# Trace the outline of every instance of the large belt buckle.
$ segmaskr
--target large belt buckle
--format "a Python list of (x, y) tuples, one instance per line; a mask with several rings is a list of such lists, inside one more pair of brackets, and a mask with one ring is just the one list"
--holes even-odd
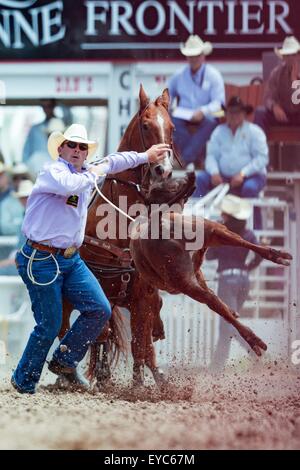
[(69, 248), (65, 249), (63, 254), (64, 258), (71, 258), (77, 250), (77, 248), (75, 247), (67, 247)]

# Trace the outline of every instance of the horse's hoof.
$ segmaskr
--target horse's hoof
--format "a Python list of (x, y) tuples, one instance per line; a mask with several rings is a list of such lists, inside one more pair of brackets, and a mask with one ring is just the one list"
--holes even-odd
[(262, 355), (262, 351), (260, 350), (266, 351), (267, 349), (267, 345), (258, 337), (257, 337), (251, 329), (245, 327), (245, 333), (242, 335), (245, 340), (256, 354), (256, 355), (260, 357)]
[(144, 369), (144, 365), (140, 365), (142, 366), (134, 366), (133, 369), (133, 377), (132, 386), (135, 387), (143, 387), (144, 385), (145, 380)]
[(156, 367), (156, 368), (152, 370), (153, 377), (157, 386), (160, 388), (166, 385), (167, 383), (167, 381), (164, 373), (163, 370), (158, 367)]

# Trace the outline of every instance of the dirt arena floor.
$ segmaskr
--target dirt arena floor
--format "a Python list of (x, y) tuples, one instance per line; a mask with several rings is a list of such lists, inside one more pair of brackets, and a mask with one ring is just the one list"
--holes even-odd
[(40, 387), (35, 396), (23, 396), (12, 390), (7, 379), (1, 380), (0, 393), (0, 449), (86, 449), (125, 450), (142, 449), (146, 450), (231, 449), (300, 449), (300, 370), (292, 370), (271, 365), (259, 371), (243, 373), (231, 371), (216, 378), (204, 372), (192, 372), (179, 380), (177, 373), (164, 393), (159, 393), (153, 386), (133, 393), (128, 386), (113, 387), (105, 392), (68, 393)]

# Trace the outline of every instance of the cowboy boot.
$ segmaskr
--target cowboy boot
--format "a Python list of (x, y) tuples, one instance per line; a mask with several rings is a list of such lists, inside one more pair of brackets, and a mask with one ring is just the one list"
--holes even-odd
[(64, 388), (70, 389), (76, 391), (76, 390), (81, 391), (79, 390), (85, 391), (89, 390), (89, 382), (77, 372), (76, 368), (72, 368), (61, 364), (55, 359), (52, 359), (48, 365), (48, 369), (53, 373), (59, 376), (56, 383), (59, 387)]

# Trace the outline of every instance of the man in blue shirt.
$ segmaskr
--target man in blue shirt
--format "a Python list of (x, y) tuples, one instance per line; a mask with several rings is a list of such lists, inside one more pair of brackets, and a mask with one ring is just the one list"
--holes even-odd
[(170, 80), (169, 85), (169, 91), (171, 98), (171, 103), (177, 98), (177, 108), (174, 110), (172, 118), (175, 125), (174, 141), (183, 159), (186, 164), (192, 163), (199, 164), (203, 155), (206, 143), (217, 124), (216, 115), (220, 110), (225, 101), (225, 89), (223, 79), (219, 71), (212, 66), (206, 63), (205, 59), (213, 50), (211, 43), (202, 41), (198, 35), (192, 35), (181, 48), (182, 54), (187, 58), (188, 64), (184, 69), (176, 74)]
[[(197, 188), (193, 195), (195, 197), (203, 197), (214, 187), (225, 182), (230, 183), (230, 192), (242, 198), (256, 198), (266, 183), (266, 169), (269, 159), (269, 154), (266, 136), (262, 129), (258, 126), (246, 120), (246, 115), (252, 112), (252, 107), (245, 105), (239, 97), (232, 97), (229, 101), (226, 108), (226, 123), (217, 127), (213, 133), (207, 147), (207, 155), (205, 165), (205, 171), (201, 171), (197, 176)], [(258, 222), (258, 212), (256, 212), (256, 227)]]

